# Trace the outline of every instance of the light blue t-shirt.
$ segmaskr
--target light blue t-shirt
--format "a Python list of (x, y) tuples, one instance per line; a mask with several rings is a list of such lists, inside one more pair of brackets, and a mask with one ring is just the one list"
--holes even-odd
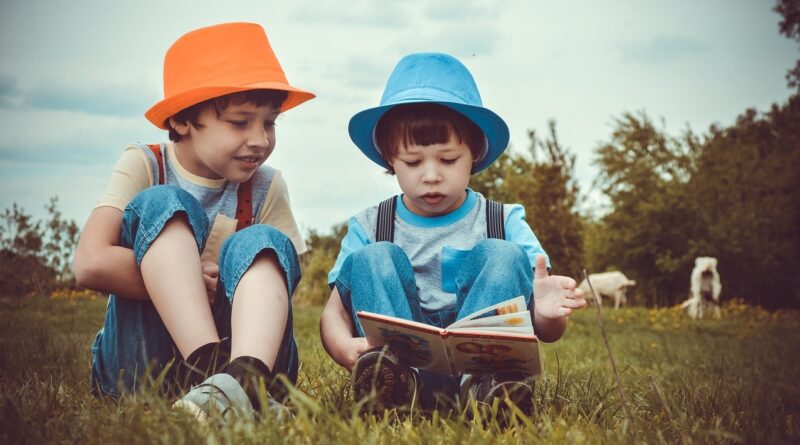
[[(402, 199), (398, 196), (395, 220), (394, 243), (403, 249), (411, 262), (419, 291), (420, 304), (427, 312), (454, 308), (456, 300), (455, 278), (466, 255), (479, 241), (486, 238), (486, 198), (481, 194), (468, 189), (466, 200), (460, 207), (447, 214), (434, 217), (425, 217), (414, 214), (405, 206)], [(334, 285), (344, 260), (353, 252), (375, 241), (378, 205), (366, 209), (349, 219), (347, 233), (342, 241), (340, 251), (333, 269), (329, 272), (328, 283)], [(522, 247), (526, 252), (533, 270), (538, 253), (547, 256), (535, 235), (526, 221), (524, 208), (517, 204), (503, 204), (505, 220), (505, 239)]]

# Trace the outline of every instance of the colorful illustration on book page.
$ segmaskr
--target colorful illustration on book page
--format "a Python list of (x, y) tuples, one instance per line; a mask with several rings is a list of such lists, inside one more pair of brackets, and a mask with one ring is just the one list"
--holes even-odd
[(432, 359), (432, 355), (429, 341), (421, 337), (404, 332), (383, 327), (379, 327), (380, 334), (388, 344), (390, 344), (401, 360), (410, 366), (417, 367), (423, 367), (431, 363)]
[(472, 341), (466, 341), (455, 344), (455, 349), (467, 359), (462, 363), (465, 373), (478, 373), (497, 370), (524, 369), (526, 364), (526, 360), (521, 360), (512, 348), (507, 345), (501, 344), (484, 344)]

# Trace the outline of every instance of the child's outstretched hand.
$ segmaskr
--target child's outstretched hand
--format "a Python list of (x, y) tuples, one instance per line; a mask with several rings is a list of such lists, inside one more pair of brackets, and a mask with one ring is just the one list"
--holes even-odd
[(546, 261), (544, 255), (538, 255), (536, 259), (534, 279), (534, 297), (535, 301), (534, 310), (541, 316), (547, 318), (559, 318), (568, 316), (575, 309), (584, 308), (587, 304), (580, 289), (577, 289), (575, 280), (565, 276), (550, 276), (547, 270)]

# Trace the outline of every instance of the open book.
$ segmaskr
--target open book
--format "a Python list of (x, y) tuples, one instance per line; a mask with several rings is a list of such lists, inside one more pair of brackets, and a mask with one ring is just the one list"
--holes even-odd
[(518, 370), (538, 376), (541, 370), (537, 338), (534, 333), (531, 317), (523, 297), (519, 296), (468, 315), (443, 329), (427, 324), (361, 311), (357, 314), (369, 343), (377, 345), (389, 343), (404, 364), (442, 374), (458, 375), (462, 373), (481, 373), (505, 370)]

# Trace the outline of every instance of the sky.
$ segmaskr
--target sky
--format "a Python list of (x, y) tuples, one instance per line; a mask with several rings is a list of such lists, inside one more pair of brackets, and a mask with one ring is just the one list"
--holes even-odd
[(142, 114), (163, 97), (161, 81), (164, 52), (179, 36), (195, 28), (236, 20), (262, 24), (291, 84), (317, 93), (317, 98), (285, 113), (277, 121), (277, 148), (267, 163), (281, 170), (288, 182), (293, 209), (303, 231), (326, 232), (362, 209), (400, 192), (395, 180), (361, 154), (348, 138), (347, 125), (351, 115), (378, 104), (388, 75), (403, 54), (421, 51), (447, 52), (460, 59), (474, 75), (485, 105), (505, 119), (511, 131), (510, 151), (525, 152), (529, 129), (544, 135), (549, 120), (556, 120), (559, 141), (577, 155), (576, 178), (587, 193), (598, 171), (592, 163), (595, 148), (611, 137), (615, 119), (627, 112), (645, 112), (674, 136), (689, 128), (702, 133), (712, 124), (729, 125), (748, 107), (763, 111), (792, 95), (783, 76), (800, 56), (796, 43), (780, 35), (773, 1), (744, 0), (594, 1), (461, 0), (449, 1), (228, 1), (194, 0), (189, 2), (137, 1), (0, 0), (0, 169), (0, 211), (16, 203), (36, 217), (44, 217), (44, 205), (55, 195), (64, 216), (82, 226), (106, 185), (112, 167), (128, 143), (167, 141), (166, 133), (151, 125)]

